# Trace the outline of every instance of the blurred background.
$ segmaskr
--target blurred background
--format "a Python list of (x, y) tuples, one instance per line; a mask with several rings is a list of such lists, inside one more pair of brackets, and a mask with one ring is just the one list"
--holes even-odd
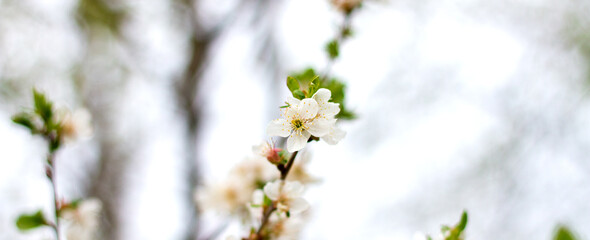
[[(590, 165), (588, 152), (590, 144), (590, 1), (564, 0), (393, 0), (367, 2), (352, 18), (354, 36), (341, 47), (341, 55), (331, 72), (348, 83), (347, 104), (359, 117), (340, 126), (349, 133), (338, 145), (311, 144), (309, 170), (323, 182), (308, 189), (305, 196), (311, 204), (311, 217), (301, 239), (411, 239), (415, 232), (436, 233), (442, 224), (455, 224), (464, 208), (470, 213), (466, 239), (550, 239), (557, 224), (566, 224), (586, 240), (590, 235)], [(224, 179), (231, 167), (251, 154), (251, 147), (266, 138), (265, 125), (279, 114), (278, 108), (289, 93), (284, 83), (287, 74), (312, 66), (322, 69), (328, 64), (323, 47), (335, 35), (342, 18), (327, 0), (156, 0), (150, 1), (80, 0), (0, 0), (0, 239), (53, 239), (50, 228), (22, 233), (13, 224), (19, 214), (41, 208), (52, 211), (51, 187), (43, 172), (45, 142), (9, 120), (12, 115), (32, 105), (32, 87), (36, 87), (61, 106), (89, 109), (93, 116), (94, 138), (66, 146), (57, 154), (58, 190), (63, 198), (95, 197), (103, 201), (103, 239), (194, 239), (213, 229), (196, 212), (193, 198), (194, 190), (203, 183)], [(240, 232), (231, 226), (219, 237)]]

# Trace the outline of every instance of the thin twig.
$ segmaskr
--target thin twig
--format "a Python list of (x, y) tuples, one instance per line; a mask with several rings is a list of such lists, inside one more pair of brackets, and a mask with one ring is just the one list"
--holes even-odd
[[(277, 209), (274, 203), (268, 208), (264, 208), (264, 213), (262, 218), (261, 223), (253, 239), (251, 235), (249, 238), (250, 240), (257, 240), (262, 239), (261, 235), (264, 228), (268, 222), (272, 213)], [(339, 45), (343, 42), (347, 36), (350, 26), (352, 12), (348, 12), (344, 14), (344, 19), (335, 40)], [(280, 180), (285, 181), (295, 161), (297, 155), (299, 151), (295, 151), (290, 157), (290, 158), (286, 165), (278, 165), (277, 167), (281, 174)], [(335, 59), (330, 56), (326, 68), (322, 77), (322, 79), (327, 79)], [(314, 137), (310, 137), (307, 142), (314, 140)]]
[[(336, 36), (335, 39), (339, 46), (343, 43), (347, 36), (346, 35), (350, 30), (351, 20), (352, 16), (352, 12), (350, 12), (344, 14), (344, 19)], [(335, 58), (329, 57), (328, 58), (328, 63), (327, 63), (325, 71), (321, 79), (323, 80), (327, 80), (327, 78), (328, 78), (333, 65), (334, 65)]]
[(52, 226), (54, 230), (56, 235), (56, 239), (59, 240), (61, 239), (60, 234), (59, 212), (60, 208), (59, 204), (59, 200), (57, 192), (57, 186), (55, 178), (56, 174), (55, 160), (55, 156), (54, 152), (50, 152), (47, 157), (47, 161), (49, 165), (48, 173), (47, 175), (51, 183), (53, 190), (54, 209), (56, 210), (54, 211), (55, 217), (55, 224), (53, 225)]
[(270, 208), (265, 208), (265, 212), (260, 226), (256, 234), (257, 239), (258, 238), (261, 238), (261, 233), (265, 226), (268, 222), (272, 213), (276, 210), (276, 208), (273, 203), (273, 205), (270, 206)]
[(295, 151), (291, 156), (289, 160), (285, 166), (284, 168), (280, 169), (281, 171), (281, 180), (285, 180), (292, 166), (299, 151)]

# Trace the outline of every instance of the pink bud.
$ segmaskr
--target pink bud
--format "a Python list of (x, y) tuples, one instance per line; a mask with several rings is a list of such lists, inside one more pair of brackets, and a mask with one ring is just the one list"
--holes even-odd
[(274, 164), (278, 164), (281, 162), (281, 158), (278, 153), (283, 150), (279, 148), (272, 148), (267, 152), (267, 156), (266, 157), (268, 161)]

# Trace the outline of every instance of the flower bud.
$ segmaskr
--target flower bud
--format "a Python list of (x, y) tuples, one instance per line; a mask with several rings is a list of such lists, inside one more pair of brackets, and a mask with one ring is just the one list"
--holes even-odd
[(282, 159), (280, 155), (278, 154), (283, 150), (279, 148), (272, 148), (267, 152), (266, 159), (270, 162), (276, 165), (276, 164), (280, 164), (282, 161)]

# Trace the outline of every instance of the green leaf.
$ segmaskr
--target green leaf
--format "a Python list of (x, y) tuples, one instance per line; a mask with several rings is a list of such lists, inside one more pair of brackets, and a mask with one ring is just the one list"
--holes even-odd
[(455, 226), (455, 229), (458, 229), (459, 231), (463, 231), (466, 227), (468, 220), (468, 216), (466, 211), (463, 211), (460, 222)]
[(28, 215), (24, 214), (20, 216), (19, 217), (16, 222), (17, 227), (21, 230), (28, 230), (36, 228), (44, 225), (48, 225), (45, 219), (41, 210), (39, 210), (34, 214)]
[(356, 114), (346, 108), (345, 101), (345, 93), (346, 85), (342, 82), (334, 78), (330, 80), (322, 82), (321, 87), (327, 89), (331, 91), (331, 101), (340, 105), (340, 111), (336, 117), (337, 119), (341, 119), (348, 120), (356, 118)]
[(345, 105), (341, 104), (340, 106), (341, 110), (336, 116), (337, 119), (345, 120), (349, 120), (356, 119), (357, 117), (357, 115), (353, 112), (347, 109), (346, 109)]
[(290, 91), (292, 92), (296, 90), (300, 90), (300, 86), (298, 80), (293, 77), (289, 76), (287, 78), (287, 85)]
[(46, 124), (50, 123), (53, 112), (52, 107), (52, 103), (48, 101), (43, 93), (39, 92), (35, 89), (33, 89), (35, 111), (43, 120), (45, 124)]
[(326, 46), (326, 51), (331, 59), (334, 59), (338, 57), (339, 55), (339, 42), (336, 40), (331, 40)]
[(287, 211), (286, 214), (287, 217), (290, 218), (290, 211)]
[(301, 72), (290, 74), (301, 83), (307, 83), (309, 82), (317, 75), (315, 70), (314, 69), (310, 67), (311, 68), (307, 68)]
[(294, 97), (300, 100), (301, 100), (305, 98), (305, 94), (300, 90), (296, 90), (292, 92), (293, 96)]
[(564, 226), (560, 226), (557, 231), (553, 239), (556, 240), (575, 240), (577, 239), (573, 233), (566, 227)]
[[(460, 221), (451, 229), (449, 234), (447, 238), (446, 236), (446, 240), (458, 240), (463, 239), (462, 237), (462, 233), (463, 231), (466, 227), (468, 220), (468, 216), (466, 211), (463, 211)], [(443, 234), (445, 232), (447, 232), (443, 230)]]
[(316, 75), (310, 82), (309, 86), (309, 90), (307, 93), (307, 97), (312, 97), (317, 91), (320, 87), (320, 79), (318, 75)]
[(32, 114), (24, 113), (20, 113), (12, 117), (12, 121), (17, 124), (21, 125), (27, 128), (32, 132), (30, 133), (36, 133), (34, 132), (38, 131), (36, 126), (34, 125), (33, 120), (33, 116), (30, 115)]

